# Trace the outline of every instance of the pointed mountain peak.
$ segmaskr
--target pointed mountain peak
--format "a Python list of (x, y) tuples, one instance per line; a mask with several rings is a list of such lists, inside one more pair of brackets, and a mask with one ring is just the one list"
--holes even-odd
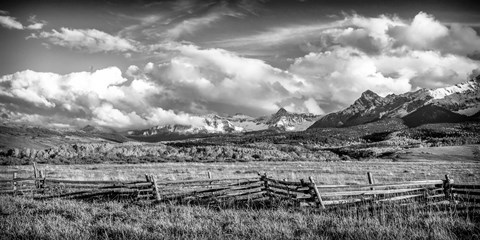
[(384, 100), (383, 98), (374, 92), (370, 90), (366, 90), (368, 91), (363, 92), (360, 98), (357, 99), (351, 107), (362, 109), (365, 108), (370, 108), (372, 107), (381, 105)]
[(374, 92), (370, 90), (367, 90), (363, 92), (361, 96), (363, 98), (379, 98), (380, 96)]
[(280, 115), (287, 114), (288, 113), (287, 109), (286, 111), (283, 107), (279, 109), (275, 115)]

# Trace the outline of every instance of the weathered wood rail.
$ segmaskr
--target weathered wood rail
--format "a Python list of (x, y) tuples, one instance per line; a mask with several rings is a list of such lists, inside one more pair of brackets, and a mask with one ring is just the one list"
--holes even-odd
[(273, 179), (265, 174), (251, 177), (218, 179), (211, 178), (211, 173), (208, 179), (176, 181), (157, 181), (154, 175), (146, 175), (144, 180), (127, 182), (128, 181), (97, 181), (91, 180), (85, 181), (47, 178), (44, 171), (39, 171), (35, 165), (33, 177), (19, 178), (16, 172), (0, 172), (0, 174), (9, 174), (13, 177), (9, 179), (0, 179), (0, 194), (9, 194), (29, 196), (38, 199), (63, 198), (72, 199), (127, 199), (131, 201), (144, 201), (199, 204), (215, 204), (233, 202), (258, 202), (276, 200), (280, 200), (291, 205), (324, 208), (332, 206), (403, 201), (419, 201), (428, 203), (446, 201), (454, 203), (462, 202), (480, 204), (480, 185), (470, 184), (454, 184), (447, 174), (443, 180), (429, 180), (388, 183), (375, 183), (372, 173), (367, 173), (369, 184), (351, 185), (317, 185), (311, 176), (307, 181), (302, 179), (298, 181)]

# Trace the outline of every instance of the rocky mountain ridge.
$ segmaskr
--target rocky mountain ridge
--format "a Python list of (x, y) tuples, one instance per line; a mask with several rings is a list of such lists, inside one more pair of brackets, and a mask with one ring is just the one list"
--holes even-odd
[(310, 128), (318, 128), (339, 127), (354, 126), (386, 118), (402, 118), (416, 111), (425, 106), (432, 105), (440, 107), (455, 114), (460, 114), (468, 117), (477, 114), (480, 110), (480, 79), (478, 77), (465, 82), (448, 87), (433, 89), (423, 89), (398, 95), (392, 93), (384, 98), (369, 90), (365, 91), (352, 105), (343, 110), (326, 115), (313, 124)]
[(137, 130), (132, 130), (127, 132), (127, 136), (142, 136), (146, 137), (164, 134), (193, 135), (224, 134), (231, 134), (256, 131), (268, 130), (291, 131), (302, 131), (308, 128), (315, 121), (320, 117), (316, 115), (303, 113), (293, 113), (289, 112), (283, 108), (282, 108), (274, 114), (270, 116), (255, 118), (249, 116), (238, 114), (227, 117), (223, 117), (211, 114), (211, 115), (202, 116), (203, 120), (203, 125), (199, 126), (171, 124), (155, 126), (149, 129)]

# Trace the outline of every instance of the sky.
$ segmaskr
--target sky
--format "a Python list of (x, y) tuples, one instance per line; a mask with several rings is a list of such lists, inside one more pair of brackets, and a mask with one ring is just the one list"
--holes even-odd
[(120, 1), (116, 0), (81, 1), (65, 0), (43, 0), (39, 1), (12, 1), (0, 4), (0, 113), (2, 121), (65, 127), (102, 126), (117, 129), (137, 129), (166, 124), (201, 124), (200, 115), (215, 114), (226, 116), (240, 113), (256, 117), (272, 114), (282, 107), (291, 112), (303, 112), (321, 115), (340, 110), (350, 105), (366, 90), (372, 90), (380, 95), (399, 94), (424, 88), (444, 87), (466, 81), (480, 71), (480, 16), (472, 1), (379, 1), (247, 0)]

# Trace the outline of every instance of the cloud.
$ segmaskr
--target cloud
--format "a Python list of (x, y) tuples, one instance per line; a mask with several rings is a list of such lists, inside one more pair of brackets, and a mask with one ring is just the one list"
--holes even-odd
[(46, 22), (47, 21), (41, 21), (37, 20), (36, 16), (35, 15), (31, 15), (28, 20), (31, 23), (25, 28), (32, 30), (39, 30), (43, 28), (45, 26)]
[[(0, 25), (1, 25), (9, 29), (13, 29), (22, 30), (26, 29), (31, 30), (38, 30), (42, 29), (46, 22), (37, 20), (35, 15), (31, 15), (28, 20), (31, 24), (27, 26), (24, 26), (21, 22), (17, 21), (15, 17), (7, 16), (0, 16)], [(4, 11), (0, 11), (0, 15), (1, 14), (7, 15), (9, 13)]]
[[(282, 106), (289, 106), (292, 111), (303, 112), (321, 113), (321, 109), (316, 105), (315, 100), (303, 95), (306, 88), (302, 79), (282, 70), (274, 68), (260, 60), (245, 58), (221, 49), (201, 49), (192, 45), (171, 45), (172, 56), (169, 62), (155, 63), (149, 62), (143, 68), (132, 65), (125, 71), (125, 78), (117, 67), (106, 68), (93, 72), (76, 72), (63, 75), (52, 73), (44, 73), (27, 70), (0, 77), (0, 97), (6, 104), (4, 109), (22, 114), (18, 119), (28, 119), (27, 115), (59, 124), (81, 125), (88, 121), (94, 124), (124, 129), (145, 127), (170, 123), (198, 125), (202, 123), (199, 117), (186, 113), (211, 113), (234, 114), (240, 112), (257, 116), (275, 112)], [(16, 118), (11, 113), (9, 118)]]
[[(281, 55), (285, 58), (295, 56), (286, 68), (288, 72), (303, 80), (304, 88), (298, 92), (304, 97), (314, 97), (323, 109), (330, 111), (348, 106), (364, 91), (369, 89), (384, 95), (391, 93), (402, 93), (420, 88), (436, 88), (454, 84), (467, 80), (470, 72), (479, 66), (479, 62), (474, 60), (478, 53), (480, 38), (472, 28), (456, 24), (445, 25), (426, 13), (420, 12), (411, 21), (394, 16), (381, 15), (377, 17), (365, 17), (357, 14), (347, 15), (343, 19), (331, 22), (305, 25), (277, 27), (261, 33), (212, 43), (242, 53), (255, 55), (255, 51), (264, 58), (270, 54), (274, 56)], [(269, 58), (275, 64), (275, 59)]]
[[(259, 49), (274, 50), (281, 49), (286, 47), (293, 48), (297, 47), (308, 51), (313, 49), (320, 50), (324, 50), (329, 47), (337, 45), (363, 48), (362, 46), (369, 45), (365, 49), (376, 48), (385, 48), (389, 43), (390, 37), (385, 33), (391, 26), (404, 25), (402, 21), (395, 17), (391, 18), (382, 14), (378, 17), (368, 18), (355, 14), (353, 15), (346, 15), (344, 19), (328, 22), (324, 22), (301, 25), (290, 25), (279, 27), (274, 27), (262, 32), (251, 35), (211, 42), (209, 44), (228, 48), (241, 49)], [(276, 52), (271, 54), (278, 54)]]
[(0, 25), (1, 25), (6, 28), (11, 29), (15, 29), (20, 30), (24, 29), (23, 25), (19, 22), (13, 17), (7, 16), (0, 16)]
[[(127, 79), (123, 78), (120, 69), (113, 67), (91, 72), (78, 72), (62, 75), (51, 73), (45, 73), (28, 70), (15, 73), (16, 74), (6, 75), (0, 78), (0, 95), (3, 99), (2, 102), (9, 103), (8, 107), (21, 113), (43, 115), (58, 114), (61, 118), (71, 117), (92, 118), (97, 113), (96, 109), (102, 107), (104, 103), (109, 103), (123, 109), (128, 109), (138, 107), (144, 107), (144, 103), (141, 100), (141, 94), (134, 88), (132, 88), (132, 83), (127, 84)], [(134, 98), (130, 101), (126, 102), (124, 100), (127, 94)]]
[[(282, 70), (273, 67), (259, 60), (241, 57), (233, 53), (219, 49), (203, 49), (190, 45), (179, 45), (171, 48), (178, 53), (168, 61), (157, 65), (150, 63), (146, 65), (144, 70), (153, 80), (166, 89), (168, 101), (173, 102), (171, 108), (177, 108), (184, 107), (185, 112), (189, 110), (184, 102), (196, 102), (195, 108), (202, 104), (211, 111), (233, 114), (240, 111), (249, 114), (258, 115), (262, 113), (277, 111), (286, 98), (294, 96), (300, 97), (303, 86), (302, 80)], [(297, 106), (298, 110), (306, 111), (305, 106)]]
[(186, 40), (203, 30), (213, 26), (217, 23), (221, 24), (227, 17), (240, 18), (249, 15), (254, 15), (259, 5), (253, 1), (237, 1), (233, 2), (225, 1), (173, 1), (150, 7), (157, 7), (155, 14), (151, 14), (140, 16), (130, 16), (120, 15), (121, 18), (132, 20), (136, 22), (119, 32), (119, 36), (123, 36), (140, 41), (153, 43)]
[[(474, 70), (480, 68), (480, 62), (472, 58), (476, 48), (477, 35), (471, 28), (455, 24), (445, 25), (435, 20), (431, 15), (420, 13), (414, 19), (407, 20), (392, 16), (381, 16), (372, 18), (356, 15), (348, 16), (332, 23), (298, 27), (287, 26), (270, 31), (274, 35), (259, 34), (245, 38), (247, 46), (267, 49), (271, 46), (291, 49), (288, 44), (303, 44), (297, 57), (291, 59), (284, 69), (274, 67), (265, 61), (247, 57), (221, 48), (202, 48), (191, 44), (169, 41), (152, 44), (140, 43), (92, 29), (83, 30), (63, 28), (59, 31), (43, 32), (36, 36), (57, 45), (94, 52), (123, 52), (138, 51), (145, 55), (145, 62), (129, 66), (124, 73), (116, 67), (107, 68), (92, 72), (78, 72), (62, 75), (54, 73), (41, 73), (28, 70), (0, 77), (0, 99), (3, 104), (0, 108), (11, 119), (23, 120), (32, 119), (60, 124), (80, 125), (91, 121), (95, 124), (125, 129), (146, 127), (167, 123), (200, 124), (202, 120), (194, 115), (207, 113), (230, 114), (241, 113), (258, 116), (275, 112), (282, 106), (290, 111), (320, 114), (339, 110), (351, 104), (367, 89), (384, 96), (393, 93), (399, 94), (420, 88), (436, 88), (455, 84), (467, 80)], [(178, 36), (189, 31), (183, 28)], [(421, 28), (429, 28), (422, 33)]]
[[(75, 101), (80, 98), (104, 100), (111, 101), (124, 96), (119, 89), (120, 85), (128, 80), (123, 78), (118, 68), (106, 68), (92, 73), (86, 72), (77, 72), (64, 75), (49, 73), (38, 72), (27, 70), (13, 74), (3, 76), (0, 80), (1, 85), (0, 90), (1, 95), (17, 98), (33, 104), (38, 107), (47, 108), (52, 108), (66, 104), (75, 105)], [(77, 105), (76, 107), (80, 109), (89, 108), (88, 104), (83, 106)]]
[(136, 51), (133, 41), (116, 36), (114, 36), (96, 29), (77, 29), (62, 28), (58, 31), (54, 29), (50, 32), (44, 31), (37, 35), (32, 35), (32, 38), (36, 38), (45, 39), (52, 44), (73, 49), (85, 50), (91, 52), (119, 52)]
[(465, 56), (473, 54), (480, 49), (480, 38), (475, 31), (470, 27), (460, 25), (455, 23), (450, 25), (449, 27), (436, 20), (433, 16), (423, 12), (419, 12), (410, 23), (402, 26), (391, 27), (387, 32), (392, 38), (393, 44), (397, 47), (407, 47), (418, 50), (437, 50), (444, 53), (450, 53), (459, 54)]
[(423, 49), (428, 48), (436, 39), (444, 37), (448, 35), (448, 28), (437, 21), (431, 16), (425, 13), (421, 12), (415, 16), (410, 25), (393, 27), (390, 31), (390, 35), (394, 37), (396, 42), (409, 44), (416, 48)]
[(345, 106), (351, 104), (364, 91), (369, 89), (382, 95), (393, 93), (402, 93), (411, 90), (411, 85), (408, 78), (402, 77), (394, 78), (385, 76), (378, 70), (376, 65), (372, 58), (360, 51), (352, 48), (337, 48), (332, 51), (316, 53), (311, 53), (302, 58), (297, 58), (290, 68), (289, 71), (309, 81), (311, 95), (315, 94), (325, 100)]
[(205, 16), (204, 16), (186, 20), (184, 20), (177, 24), (173, 27), (165, 31), (164, 36), (165, 34), (165, 38), (172, 39), (177, 39), (183, 35), (188, 34), (192, 34), (197, 31), (201, 28), (205, 26), (207, 26), (214, 22), (219, 20), (222, 16), (221, 14), (210, 14)]
[(318, 115), (322, 115), (326, 113), (320, 108), (315, 99), (311, 97), (312, 98), (310, 98), (304, 102), (305, 106), (308, 110), (308, 112)]
[(202, 49), (194, 45), (168, 44), (163, 46), (163, 51), (168, 51), (168, 60), (163, 59), (159, 62), (149, 62), (142, 66), (132, 65), (125, 70), (125, 78), (119, 68), (113, 67), (103, 69), (93, 72), (76, 72), (63, 75), (52, 73), (41, 73), (28, 70), (0, 77), (0, 98), (4, 104), (0, 108), (9, 118), (18, 121), (32, 120), (56, 124), (83, 125), (94, 124), (122, 129), (141, 128), (165, 124), (201, 124), (202, 120), (194, 114), (216, 113), (225, 114), (243, 113), (256, 116), (272, 113), (283, 107), (290, 111), (322, 114), (348, 106), (366, 90), (370, 89), (384, 96), (391, 93), (402, 93), (422, 87), (440, 87), (467, 80), (472, 71), (480, 67), (478, 62), (468, 58), (452, 54), (443, 54), (437, 51), (412, 50), (389, 53), (369, 54), (357, 48), (351, 47), (333, 47), (328, 51), (312, 52), (296, 59), (287, 70), (275, 68), (260, 60), (243, 57), (223, 49)]
[[(205, 14), (201, 14), (198, 16), (193, 15), (193, 17), (190, 15), (181, 20), (177, 22), (173, 22), (169, 25), (170, 27), (162, 34), (165, 38), (174, 40), (188, 34), (192, 34), (206, 27), (212, 26), (211, 24), (220, 20), (227, 16), (232, 17), (242, 17), (246, 15), (242, 13), (234, 10), (233, 10), (228, 7), (226, 3), (223, 3), (217, 6), (210, 7), (209, 11)], [(180, 9), (184, 9), (183, 7)]]
[(393, 93), (399, 94), (419, 88), (433, 88), (442, 87), (468, 80), (468, 75), (475, 69), (479, 67), (479, 63), (468, 58), (450, 54), (446, 55), (433, 51), (411, 51), (395, 55), (386, 54), (376, 55), (371, 55), (354, 48), (337, 47), (329, 51), (315, 53), (313, 52), (303, 57), (297, 58), (288, 71), (305, 79), (312, 87), (310, 91), (323, 100), (329, 101), (332, 106), (335, 102), (341, 106), (347, 106), (360, 96), (363, 91), (371, 90), (383, 96)]
[[(5, 121), (9, 121), (53, 125), (83, 126), (87, 124), (92, 124), (120, 129), (143, 128), (155, 125), (172, 124), (201, 125), (203, 120), (198, 117), (178, 111), (166, 110), (158, 106), (155, 98), (162, 93), (162, 87), (149, 79), (143, 78), (142, 74), (137, 74), (134, 79), (129, 80), (123, 77), (119, 68), (111, 67), (92, 72), (76, 72), (64, 75), (27, 70), (4, 76), (0, 78), (0, 112)], [(129, 69), (135, 70), (135, 66)]]
[[(298, 57), (310, 52), (327, 51), (336, 46), (349, 47), (355, 48), (369, 54), (377, 54), (403, 50), (432, 50), (447, 54), (456, 54), (464, 56), (476, 56), (480, 48), (480, 38), (474, 29), (468, 26), (455, 23), (445, 24), (436, 20), (433, 16), (420, 11), (413, 19), (402, 19), (396, 16), (381, 15), (377, 17), (367, 17), (355, 14), (346, 16), (342, 19), (330, 22), (313, 23), (308, 25), (294, 25), (271, 28), (265, 31), (256, 34), (206, 43), (210, 46), (216, 46), (234, 50), (240, 53), (266, 55), (290, 54), (285, 57)], [(287, 51), (283, 49), (297, 49), (297, 51)]]

